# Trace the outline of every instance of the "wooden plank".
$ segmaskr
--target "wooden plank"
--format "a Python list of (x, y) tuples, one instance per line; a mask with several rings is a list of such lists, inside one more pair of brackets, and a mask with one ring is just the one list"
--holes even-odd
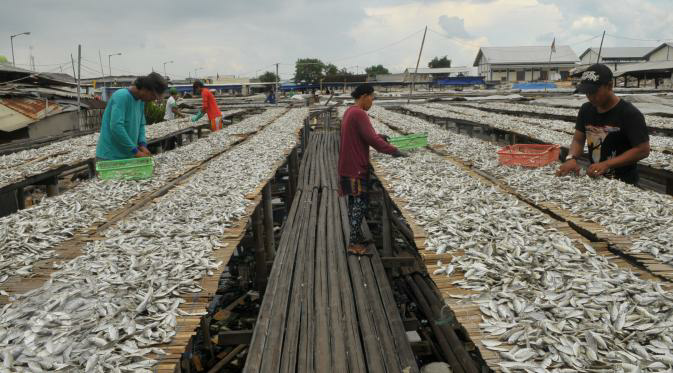
[[(328, 314), (333, 308), (336, 309), (339, 298), (335, 296), (338, 291), (333, 292), (330, 298), (328, 278), (329, 272), (337, 269), (332, 266), (328, 266), (327, 245), (327, 225), (328, 193), (322, 193), (321, 198), (321, 207), (319, 211), (317, 232), (316, 249), (315, 288), (315, 306), (316, 320), (315, 328), (314, 367), (316, 372), (326, 372), (330, 369), (331, 361), (330, 335)], [(339, 332), (344, 332), (340, 327)], [(334, 299), (334, 303), (329, 301)]]

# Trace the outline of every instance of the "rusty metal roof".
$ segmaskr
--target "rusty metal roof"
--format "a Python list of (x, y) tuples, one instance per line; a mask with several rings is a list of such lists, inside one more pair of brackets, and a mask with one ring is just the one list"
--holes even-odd
[(42, 100), (23, 97), (25, 98), (4, 98), (0, 99), (0, 104), (1, 104), (34, 120), (38, 120), (47, 116), (61, 111), (60, 106), (54, 102), (50, 102), (46, 100)]
[(0, 131), (7, 132), (11, 132), (26, 127), (32, 123), (36, 121), (4, 105), (0, 104)]

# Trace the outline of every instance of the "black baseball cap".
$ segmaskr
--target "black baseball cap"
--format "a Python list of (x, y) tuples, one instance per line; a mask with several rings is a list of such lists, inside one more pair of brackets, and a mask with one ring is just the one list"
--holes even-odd
[(583, 72), (579, 83), (576, 88), (575, 93), (580, 93), (591, 94), (596, 92), (600, 86), (608, 84), (613, 80), (613, 74), (609, 67), (603, 64), (593, 64)]

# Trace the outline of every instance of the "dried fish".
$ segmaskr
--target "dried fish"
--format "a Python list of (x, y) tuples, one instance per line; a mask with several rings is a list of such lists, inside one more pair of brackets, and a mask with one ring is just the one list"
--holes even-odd
[[(0, 157), (0, 186), (12, 184), (28, 177), (40, 174), (64, 165), (80, 163), (95, 156), (95, 149), (98, 139), (98, 133), (82, 136), (57, 142), (41, 148), (26, 150), (1, 156)], [(156, 139), (195, 125), (186, 117), (154, 124), (146, 127), (146, 136), (148, 140)], [(243, 109), (225, 111), (223, 115), (239, 114)], [(203, 118), (196, 125), (207, 123), (207, 119)]]
[[(424, 228), (428, 236), (428, 250), (447, 247), (449, 252), (463, 251), (464, 255), (454, 257), (452, 262), (465, 276), (453, 284), (479, 293), (475, 296), (463, 299), (479, 306), (482, 313), (481, 329), (490, 336), (483, 345), (500, 352), (502, 371), (565, 371), (592, 372), (598, 369), (608, 370), (618, 364), (636, 366), (643, 362), (639, 369), (649, 372), (667, 371), (671, 368), (673, 323), (669, 321), (673, 293), (663, 290), (658, 283), (644, 280), (608, 261), (605, 257), (577, 249), (581, 245), (550, 226), (547, 217), (508, 194), (479, 181), (441, 157), (424, 150), (413, 151), (409, 158), (397, 159), (374, 155), (391, 186), (390, 193), (407, 201), (406, 208)], [(374, 121), (378, 131), (385, 132), (385, 127)]]
[(5, 282), (10, 275), (29, 275), (34, 262), (55, 256), (52, 248), (71, 237), (79, 230), (89, 227), (93, 224), (104, 222), (108, 213), (123, 206), (136, 196), (159, 188), (175, 177), (182, 174), (195, 165), (217, 153), (226, 149), (239, 139), (235, 134), (254, 132), (282, 114), (286, 109), (271, 109), (261, 114), (255, 115), (215, 133), (208, 137), (199, 139), (192, 143), (155, 156), (155, 170), (152, 179), (139, 181), (104, 181), (96, 179), (83, 182), (72, 189), (58, 196), (49, 198), (34, 206), (0, 218), (0, 282)]
[[(274, 166), (280, 164), (297, 141), (297, 132), (307, 114), (306, 109), (293, 109), (242, 144), (215, 158), (178, 188), (173, 189), (146, 209), (135, 212), (105, 233), (105, 240), (87, 243), (83, 255), (65, 263), (42, 287), (18, 296), (16, 301), (0, 310), (0, 330), (8, 331), (0, 342), (7, 369), (37, 368), (50, 369), (45, 364), (70, 371), (146, 371), (157, 362), (147, 358), (148, 353), (162, 354), (152, 346), (169, 342), (175, 334), (176, 319), (183, 311), (178, 308), (183, 301), (179, 295), (201, 291), (197, 282), (209, 272), (223, 265), (212, 258), (212, 252), (224, 246), (223, 231), (246, 213), (250, 201), (244, 196), (256, 190), (261, 183), (274, 175)], [(227, 138), (223, 135), (213, 135), (213, 141)]]
[(535, 169), (500, 166), (495, 152), (500, 148), (492, 143), (446, 130), (436, 125), (415, 117), (400, 114), (374, 106), (370, 111), (372, 116), (410, 132), (427, 132), (429, 143), (445, 145), (442, 150), (455, 157), (469, 162), (475, 167), (492, 175), (505, 182), (517, 192), (538, 204), (550, 202), (576, 215), (599, 224), (614, 234), (636, 237), (634, 244), (629, 250), (630, 253), (646, 252), (665, 263), (673, 263), (673, 201), (669, 196), (635, 187), (618, 181), (604, 178), (594, 179), (585, 176), (577, 177), (573, 176), (555, 177), (558, 164)]

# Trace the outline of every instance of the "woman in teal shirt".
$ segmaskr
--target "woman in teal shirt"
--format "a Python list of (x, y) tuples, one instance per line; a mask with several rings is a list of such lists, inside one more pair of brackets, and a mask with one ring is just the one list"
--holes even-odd
[(157, 73), (153, 73), (138, 78), (129, 89), (120, 89), (111, 95), (103, 115), (101, 129), (96, 149), (96, 158), (100, 160), (113, 160), (152, 156), (147, 147), (147, 143), (145, 135), (145, 127), (146, 121), (144, 113), (145, 102), (159, 99), (167, 88), (165, 80)]

